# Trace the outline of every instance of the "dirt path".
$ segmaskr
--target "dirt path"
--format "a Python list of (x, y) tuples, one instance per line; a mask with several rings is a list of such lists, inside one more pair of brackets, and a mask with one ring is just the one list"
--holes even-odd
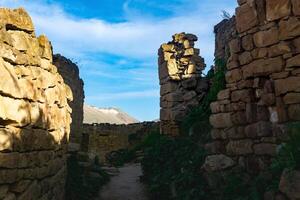
[(128, 164), (121, 168), (119, 168), (120, 173), (116, 176), (111, 177), (111, 179), (109, 183), (103, 187), (101, 191), (99, 192), (99, 196), (98, 200), (147, 200), (146, 194), (146, 190), (144, 186), (139, 180), (139, 178), (142, 174), (142, 172), (140, 164), (134, 164)]

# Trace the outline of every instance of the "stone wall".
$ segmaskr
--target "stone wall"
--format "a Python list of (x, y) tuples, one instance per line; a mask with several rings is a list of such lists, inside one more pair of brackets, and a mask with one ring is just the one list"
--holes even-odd
[[(257, 173), (267, 168), (278, 147), (287, 138), (286, 123), (300, 120), (300, 97), (299, 93), (300, 79), (300, 4), (298, 0), (256, 0), (252, 1), (238, 0), (239, 6), (236, 10), (236, 25), (238, 36), (229, 43), (231, 56), (227, 62), (226, 89), (218, 93), (218, 101), (211, 104), (212, 114), (209, 120), (214, 128), (211, 135), (215, 142), (206, 145), (212, 155), (207, 157), (205, 168), (210, 171), (223, 170), (238, 165), (243, 167), (250, 173)], [(294, 199), (288, 191), (283, 191), (290, 199)]]
[(227, 19), (222, 20), (221, 22), (214, 27), (215, 39), (215, 59), (222, 59), (227, 60), (230, 55), (229, 46), (229, 41), (231, 41), (236, 35), (236, 22), (235, 15), (233, 18)]
[(83, 147), (90, 155), (90, 157), (98, 156), (101, 162), (105, 162), (105, 154), (121, 149), (129, 148), (142, 141), (143, 138), (152, 132), (157, 132), (159, 129), (159, 122), (143, 122), (145, 123), (140, 123), (125, 125), (101, 124), (84, 124), (83, 129)]
[(64, 199), (65, 189), (66, 163), (66, 146), (70, 130), (71, 116), (70, 118), (71, 109), (68, 104), (68, 100), (72, 100), (72, 93), (70, 89), (64, 82), (61, 76), (57, 73), (57, 69), (52, 63), (52, 51), (51, 44), (45, 36), (35, 36), (33, 23), (27, 13), (22, 9), (13, 10), (0, 8), (0, 199), (11, 200), (17, 199), (22, 200), (36, 199), (55, 200)]
[(82, 133), (83, 129), (83, 115), (84, 93), (84, 84), (82, 79), (80, 78), (79, 73), (79, 69), (77, 65), (70, 60), (58, 54), (53, 56), (53, 63), (57, 68), (59, 74), (63, 77), (64, 81), (71, 89), (73, 94), (74, 100), (69, 104), (72, 109), (72, 120), (70, 136), (70, 142), (69, 147), (74, 147), (74, 148), (79, 150), (79, 145), (81, 142)]
[(175, 34), (172, 41), (161, 46), (158, 52), (159, 57), (158, 62), (159, 68), (160, 90), (161, 99), (160, 100), (161, 111), (160, 109), (161, 133), (175, 136), (180, 134), (180, 124), (185, 117), (194, 107), (198, 106), (205, 94), (208, 87), (208, 81), (202, 77), (202, 70), (205, 68), (204, 59), (199, 56), (200, 50), (195, 48), (194, 47), (194, 42), (197, 41), (197, 36), (190, 34), (181, 33), (179, 34)]

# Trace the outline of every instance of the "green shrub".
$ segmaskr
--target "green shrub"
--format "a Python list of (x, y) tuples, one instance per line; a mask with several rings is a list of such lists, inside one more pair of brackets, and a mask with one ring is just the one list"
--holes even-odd
[(96, 177), (90, 177), (86, 175), (87, 172), (80, 166), (76, 155), (72, 155), (68, 158), (67, 163), (67, 169), (68, 175), (67, 173), (66, 190), (66, 199), (69, 200), (88, 200), (92, 199), (97, 196), (100, 189), (109, 179), (109, 175), (102, 170), (100, 166), (94, 166), (97, 167), (96, 173), (100, 176)]
[[(226, 83), (225, 79), (226, 65), (225, 61), (221, 60), (216, 60), (215, 63), (217, 69), (215, 74), (213, 71), (209, 71), (206, 77), (207, 79), (211, 80), (212, 83), (208, 92), (199, 106), (191, 111), (189, 115), (185, 119), (182, 123), (182, 130), (185, 134), (193, 137), (193, 138), (198, 140), (201, 139), (203, 143), (207, 142), (209, 139), (209, 133), (211, 129), (211, 126), (209, 122), (209, 117), (211, 113), (210, 105), (212, 102), (217, 100), (217, 94), (225, 88), (225, 83)], [(202, 131), (195, 134), (190, 134), (195, 132), (195, 130), (200, 130)]]
[(117, 167), (121, 167), (122, 166), (126, 163), (130, 162), (136, 158), (135, 150), (133, 149), (119, 149), (121, 150), (114, 151), (109, 153), (106, 157), (107, 162), (113, 166)]
[(146, 141), (144, 153), (144, 158), (142, 162), (142, 166), (144, 175), (143, 180), (147, 182), (149, 190), (153, 199), (162, 199), (166, 200), (171, 199), (184, 199), (188, 200), (193, 199), (198, 199), (204, 196), (206, 184), (203, 184), (203, 177), (201, 177), (200, 170), (205, 158), (205, 153), (203, 149), (199, 148), (199, 146), (189, 138), (181, 138), (173, 139), (157, 134), (151, 134)]

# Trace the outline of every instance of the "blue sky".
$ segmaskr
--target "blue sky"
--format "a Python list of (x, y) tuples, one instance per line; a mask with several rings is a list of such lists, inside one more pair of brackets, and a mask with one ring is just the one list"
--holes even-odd
[(213, 26), (222, 20), (221, 14), (223, 9), (233, 15), (237, 0), (0, 0), (0, 6), (13, 8), (23, 6), (30, 13), (35, 25), (37, 34), (46, 34), (52, 42), (54, 52), (62, 54), (77, 63), (80, 69), (80, 74), (85, 83), (85, 103), (99, 107), (116, 107), (121, 109), (140, 120), (151, 120), (159, 118), (159, 88), (157, 66), (157, 50), (162, 43), (170, 41), (173, 34), (179, 32), (187, 32), (196, 34), (199, 38), (196, 46), (201, 49), (201, 54), (209, 67), (213, 63), (214, 41)]

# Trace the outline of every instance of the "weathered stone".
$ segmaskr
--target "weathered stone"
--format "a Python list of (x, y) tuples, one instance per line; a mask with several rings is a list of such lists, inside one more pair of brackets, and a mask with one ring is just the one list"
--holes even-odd
[(268, 49), (266, 48), (254, 48), (256, 49), (252, 50), (251, 54), (252, 54), (253, 59), (266, 58), (268, 55)]
[(256, 11), (255, 4), (254, 2), (250, 2), (242, 5), (236, 9), (236, 13), (237, 29), (240, 33), (248, 30), (252, 28), (258, 24), (258, 16)]
[(230, 141), (226, 147), (227, 154), (232, 155), (244, 155), (253, 153), (252, 147), (253, 143), (252, 140), (247, 140), (249, 139), (245, 140)]
[(290, 119), (293, 120), (300, 120), (300, 104), (292, 104), (294, 105), (289, 105), (288, 110), (288, 114)]
[(285, 17), (289, 15), (290, 15), (291, 11), (291, 4), (289, 0), (266, 0), (267, 18), (268, 21), (271, 21)]
[(231, 121), (232, 121), (234, 125), (242, 125), (246, 124), (246, 116), (245, 112), (241, 111), (242, 112), (236, 112), (231, 115)]
[(241, 80), (242, 78), (242, 73), (240, 69), (233, 69), (235, 70), (231, 70), (226, 73), (225, 78), (226, 78), (226, 82), (231, 83), (237, 82)]
[(287, 60), (286, 65), (287, 68), (300, 68), (300, 55), (298, 55), (296, 56), (291, 58)]
[(232, 102), (236, 102), (241, 101), (247, 103), (251, 102), (252, 100), (253, 102), (254, 97), (253, 90), (251, 89), (243, 89), (245, 90), (241, 90), (233, 91), (231, 94), (231, 98)]
[(286, 195), (289, 199), (295, 200), (300, 199), (300, 172), (298, 171), (291, 171), (286, 169), (282, 174), (279, 186), (280, 191)]
[(231, 158), (224, 155), (210, 155), (212, 156), (207, 156), (204, 164), (203, 167), (206, 171), (210, 172), (223, 170), (231, 167), (235, 165), (235, 163)]
[(230, 89), (225, 89), (227, 90), (223, 90), (218, 93), (218, 96), (217, 94), (218, 100), (220, 100), (229, 99), (230, 97)]
[(275, 89), (276, 96), (278, 96), (282, 94), (286, 94), (288, 92), (295, 92), (300, 91), (299, 86), (300, 88), (300, 77), (290, 77), (283, 79), (279, 79), (274, 81)]
[(273, 46), (269, 48), (268, 54), (270, 57), (274, 57), (285, 54), (291, 52), (291, 48), (289, 44), (290, 43), (284, 42), (280, 42), (280, 43)]
[(221, 113), (219, 114), (215, 114), (210, 116), (210, 121), (211, 125), (215, 128), (227, 128), (232, 126), (233, 124), (231, 120), (231, 114), (229, 113)]
[(195, 91), (191, 91), (189, 92), (185, 94), (184, 93), (183, 99), (184, 101), (188, 101), (192, 99), (197, 96), (197, 93)]
[(264, 47), (272, 45), (278, 43), (279, 39), (279, 34), (278, 29), (274, 27), (266, 31), (262, 31), (258, 32), (253, 36), (254, 40), (254, 42), (255, 46), (261, 48), (259, 47)]
[(7, 196), (8, 189), (9, 191), (9, 186), (7, 185), (4, 185), (0, 186), (0, 198), (3, 199), (5, 199), (3, 198)]
[(291, 0), (292, 4), (293, 11), (294, 15), (298, 15), (299, 17), (300, 13), (300, 2), (297, 0)]
[(246, 78), (247, 78), (255, 76), (263, 76), (282, 71), (282, 70), (284, 63), (282, 58), (280, 57), (275, 57), (277, 58), (264, 59), (256, 60), (249, 64), (243, 67), (242, 72), (243, 70), (243, 77)]
[(237, 53), (241, 51), (241, 44), (239, 39), (234, 39), (229, 42), (229, 46), (231, 54)]
[(260, 144), (256, 144), (253, 146), (254, 152), (255, 154), (260, 155), (264, 155), (275, 156), (276, 154), (277, 145), (275, 144), (266, 143), (262, 143)]
[(279, 39), (282, 40), (292, 39), (293, 38), (300, 35), (300, 20), (295, 17), (290, 17), (289, 19), (285, 20), (281, 20), (279, 24)]
[(16, 29), (32, 32), (34, 31), (34, 29), (32, 21), (30, 17), (24, 9), (22, 8), (12, 10), (10, 9), (1, 8), (0, 11), (0, 23), (6, 25), (7, 28), (10, 29)]
[(242, 46), (244, 50), (249, 51), (250, 51), (254, 48), (253, 39), (252, 35), (247, 35), (243, 37), (242, 40)]
[(250, 63), (252, 61), (252, 57), (250, 52), (247, 51), (243, 53), (239, 56), (239, 61), (241, 65), (244, 65)]
[(211, 131), (211, 135), (212, 139), (224, 139), (222, 140), (227, 139), (227, 135), (225, 131), (221, 129), (214, 129)]
[(263, 137), (267, 136), (271, 136), (272, 134), (272, 126), (270, 122), (261, 121), (254, 124), (248, 125), (245, 129), (245, 135), (250, 138)]
[(197, 80), (193, 78), (191, 79), (187, 79), (182, 82), (182, 86), (186, 89), (192, 89), (196, 87), (197, 85)]
[(283, 99), (283, 100), (285, 104), (293, 104), (300, 103), (300, 93), (289, 93), (285, 95)]
[(228, 133), (228, 138), (231, 139), (241, 139), (245, 138), (245, 128), (242, 126), (238, 126), (240, 127), (234, 127), (227, 130), (226, 131), (227, 135)]

